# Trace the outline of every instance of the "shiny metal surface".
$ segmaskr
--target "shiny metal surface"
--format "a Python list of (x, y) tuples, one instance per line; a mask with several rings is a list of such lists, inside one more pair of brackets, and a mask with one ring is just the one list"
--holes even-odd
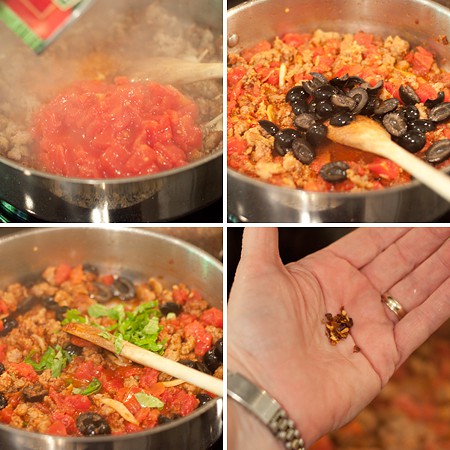
[[(222, 265), (208, 254), (189, 244), (174, 238), (136, 229), (90, 227), (92, 228), (43, 228), (7, 236), (0, 239), (0, 288), (16, 280), (24, 280), (39, 272), (47, 266), (62, 261), (72, 264), (89, 262), (105, 268), (111, 268), (138, 279), (152, 274), (164, 276), (164, 282), (171, 283), (181, 281), (199, 290), (212, 305), (222, 308)], [(0, 449), (9, 450), (151, 450), (155, 449), (174, 450), (205, 450), (220, 436), (222, 429), (222, 399), (215, 399), (189, 416), (145, 432), (113, 437), (75, 438), (44, 435), (17, 430), (0, 424)]]
[[(214, 153), (194, 163), (181, 168), (154, 175), (121, 179), (94, 180), (67, 178), (28, 169), (4, 157), (0, 157), (0, 198), (17, 208), (42, 220), (50, 222), (93, 222), (98, 223), (121, 222), (147, 222), (166, 221), (178, 218), (195, 211), (212, 203), (222, 196), (222, 150), (218, 149)], [(189, 1), (183, 9), (176, 0), (160, 0), (176, 15), (180, 15), (188, 20), (208, 26), (219, 36), (222, 32), (222, 3), (218, 0), (203, 0)], [(98, 0), (79, 20), (87, 21), (91, 20), (91, 14), (96, 16), (101, 8), (123, 8), (127, 0), (108, 1)], [(18, 42), (16, 46), (22, 46), (21, 41), (13, 34), (8, 31), (7, 38)], [(142, 0), (144, 6), (148, 4), (149, 0)]]
[[(319, 5), (313, 0), (257, 0), (246, 2), (228, 11), (228, 36), (235, 45), (228, 50), (235, 53), (263, 39), (269, 39), (290, 31), (310, 32), (318, 28), (341, 32), (355, 32), (362, 30), (386, 36), (397, 34), (413, 43), (420, 43), (435, 52), (443, 66), (450, 57), (450, 47), (437, 38), (450, 32), (450, 10), (439, 4), (426, 0), (322, 0)], [(375, 192), (359, 193), (317, 193), (278, 187), (248, 177), (228, 169), (228, 211), (242, 222), (300, 222), (307, 223), (330, 222), (426, 222), (434, 220), (450, 209), (450, 204), (416, 180), (406, 185)]]

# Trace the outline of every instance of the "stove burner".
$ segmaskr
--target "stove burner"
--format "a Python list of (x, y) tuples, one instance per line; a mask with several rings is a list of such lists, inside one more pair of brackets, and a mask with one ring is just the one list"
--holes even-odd
[(4, 200), (0, 200), (0, 223), (33, 223), (44, 222), (16, 208)]

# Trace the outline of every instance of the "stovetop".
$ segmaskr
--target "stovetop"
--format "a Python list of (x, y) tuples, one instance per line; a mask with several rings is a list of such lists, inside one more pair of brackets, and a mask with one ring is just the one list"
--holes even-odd
[[(223, 207), (222, 198), (212, 204), (200, 210), (180, 218), (173, 221), (176, 223), (223, 223)], [(5, 201), (0, 199), (0, 223), (41, 223), (46, 222), (45, 218), (39, 218), (26, 213), (16, 208)], [(138, 222), (134, 216), (127, 220), (125, 215), (125, 219), (120, 222)]]

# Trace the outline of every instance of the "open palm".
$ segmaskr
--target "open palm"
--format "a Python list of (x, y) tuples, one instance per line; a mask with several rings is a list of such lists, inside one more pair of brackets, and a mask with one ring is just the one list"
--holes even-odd
[[(278, 255), (277, 230), (268, 228), (247, 228), (244, 235), (243, 252), (230, 297), (228, 312), (228, 354), (229, 368), (240, 372), (268, 391), (285, 407), (300, 429), (308, 445), (324, 434), (346, 423), (374, 398), (399, 365), (450, 316), (450, 229), (424, 228), (419, 229), (391, 228), (359, 229), (323, 250), (284, 267)], [(337, 314), (343, 306), (354, 323), (348, 338), (333, 346), (329, 343), (323, 322), (326, 313)], [(381, 294), (387, 291), (402, 304), (408, 314), (400, 321), (381, 301)], [(267, 448), (273, 448), (273, 442), (267, 441)]]

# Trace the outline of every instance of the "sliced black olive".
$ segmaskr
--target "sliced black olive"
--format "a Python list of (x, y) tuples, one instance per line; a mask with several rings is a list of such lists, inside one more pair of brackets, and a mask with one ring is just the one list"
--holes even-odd
[(317, 102), (313, 101), (310, 104), (309, 102), (308, 108), (308, 112), (314, 114), (316, 113)]
[(218, 358), (215, 353), (214, 348), (212, 348), (207, 351), (203, 357), (203, 362), (212, 374), (220, 365), (220, 362)]
[(365, 81), (363, 78), (356, 76), (349, 76), (348, 80), (347, 81), (346, 88), (351, 89), (353, 89), (356, 85), (360, 85), (365, 83)]
[(295, 86), (288, 91), (285, 99), (287, 103), (290, 103), (295, 101), (302, 100), (306, 99), (309, 95), (304, 89), (302, 86), (298, 85), (299, 86)]
[(3, 328), (0, 332), (0, 337), (5, 336), (13, 329), (17, 327), (18, 323), (16, 319), (10, 316), (6, 317), (2, 319), (3, 324)]
[(354, 98), (356, 102), (356, 106), (351, 110), (352, 114), (356, 115), (360, 113), (366, 105), (368, 101), (369, 97), (367, 92), (365, 89), (358, 87), (360, 88), (355, 88), (350, 91), (348, 95), (353, 98)]
[(94, 288), (94, 290), (90, 293), (90, 297), (99, 303), (103, 303), (107, 302), (112, 299), (113, 295), (113, 288), (110, 286), (100, 282), (93, 282), (92, 284)]
[(378, 107), (381, 102), (379, 98), (375, 96), (370, 96), (370, 94), (368, 100), (366, 104), (360, 112), (361, 116), (362, 115), (370, 116), (374, 114), (374, 110)]
[(53, 296), (47, 296), (43, 298), (42, 302), (44, 307), (47, 309), (53, 310), (60, 306), (58, 304), (55, 300)]
[(309, 129), (310, 127), (316, 123), (316, 120), (314, 115), (310, 113), (305, 113), (298, 115), (294, 120), (294, 124), (299, 128), (305, 130)]
[(421, 119), (410, 122), (408, 125), (408, 130), (416, 131), (422, 133), (433, 131), (436, 129), (436, 124), (433, 122), (429, 120), (428, 120)]
[(173, 313), (177, 315), (181, 312), (181, 306), (178, 304), (174, 302), (167, 302), (160, 306), (160, 310), (163, 315), (165, 316), (170, 313)]
[(336, 89), (332, 86), (328, 84), (318, 87), (313, 93), (313, 97), (316, 102), (319, 102), (323, 100), (328, 100), (336, 91)]
[(308, 111), (309, 107), (306, 101), (304, 100), (298, 100), (290, 103), (292, 110), (293, 114), (297, 116), (300, 114), (305, 113)]
[(291, 150), (292, 143), (294, 139), (300, 137), (300, 133), (296, 130), (287, 128), (278, 132), (275, 136), (274, 148), (276, 152), (282, 156), (284, 156), (287, 152)]
[(372, 86), (368, 83), (364, 83), (360, 86), (363, 88), (367, 91), (369, 95), (373, 96), (377, 95), (384, 85), (384, 81), (383, 80), (379, 80), (374, 86)]
[(199, 401), (199, 406), (203, 406), (204, 405), (213, 399), (212, 398), (210, 395), (209, 395), (205, 393), (200, 393), (196, 395), (196, 397)]
[(132, 281), (124, 277), (119, 277), (113, 281), (113, 295), (123, 300), (129, 300), (135, 297), (136, 293), (134, 285)]
[(87, 436), (102, 435), (111, 434), (111, 430), (109, 425), (105, 418), (100, 415), (96, 413), (86, 412), (88, 413), (82, 413), (78, 416), (76, 420), (76, 424), (78, 429), (83, 435)]
[(196, 361), (190, 360), (188, 359), (178, 360), (179, 363), (191, 368), (195, 369), (196, 367)]
[(319, 172), (320, 175), (324, 180), (332, 183), (342, 181), (348, 177), (346, 172), (349, 168), (348, 164), (343, 161), (337, 161), (335, 162), (331, 162), (322, 166)]
[(48, 395), (48, 390), (44, 388), (42, 384), (40, 383), (35, 383), (37, 384), (27, 386), (24, 388), (22, 392), (24, 400), (28, 402), (39, 402), (43, 401), (46, 395)]
[(395, 110), (396, 110), (399, 105), (399, 100), (394, 98), (390, 98), (382, 102), (378, 107), (374, 108), (374, 114), (379, 115), (383, 115), (391, 112)]
[(409, 131), (397, 140), (398, 144), (407, 150), (412, 153), (416, 153), (424, 147), (426, 143), (426, 138), (424, 133), (420, 133), (415, 131)]
[(330, 125), (337, 126), (335, 127), (340, 127), (345, 126), (349, 124), (353, 121), (353, 117), (351, 114), (347, 113), (341, 113), (334, 116), (330, 119)]
[(279, 127), (277, 125), (270, 121), (266, 120), (260, 120), (259, 123), (260, 126), (268, 133), (273, 136), (279, 131)]
[(89, 263), (86, 263), (82, 265), (82, 267), (83, 271), (91, 273), (98, 276), (99, 272), (98, 268), (94, 265)]
[(440, 163), (444, 161), (450, 157), (450, 139), (444, 139), (436, 142), (428, 148), (425, 154), (425, 158), (429, 163), (436, 164)]
[(83, 348), (75, 345), (73, 344), (68, 344), (68, 345), (64, 347), (64, 349), (69, 355), (74, 356), (78, 356), (82, 354)]
[(442, 91), (440, 91), (437, 96), (436, 99), (430, 100), (432, 99), (427, 99), (424, 104), (426, 107), (431, 109), (432, 108), (440, 104), (444, 101), (445, 97), (445, 93)]
[(392, 136), (399, 137), (405, 134), (407, 130), (407, 123), (405, 118), (403, 114), (398, 111), (386, 114), (383, 118), (382, 122), (385, 128)]
[(58, 321), (63, 321), (65, 318), (65, 314), (70, 308), (67, 306), (57, 306), (59, 307), (55, 309), (55, 319)]
[(399, 89), (399, 94), (400, 98), (406, 106), (407, 105), (413, 105), (417, 103), (420, 103), (420, 99), (419, 97), (412, 87), (408, 85), (401, 85)]
[(298, 138), (293, 141), (292, 148), (293, 156), (305, 165), (309, 165), (314, 159), (316, 155), (313, 147), (306, 140), (302, 138)]
[(0, 375), (2, 375), (6, 370), (6, 369), (3, 363), (0, 362)]
[(408, 122), (411, 122), (419, 119), (420, 118), (420, 114), (419, 111), (416, 106), (412, 105), (407, 105), (403, 110), (405, 117)]
[(336, 77), (332, 78), (329, 82), (331, 85), (340, 88), (345, 88), (348, 81), (350, 75), (346, 74), (340, 77)]
[(316, 72), (310, 72), (310, 74), (317, 83), (320, 83), (320, 85), (328, 84), (328, 80), (323, 74)]
[(7, 399), (3, 393), (0, 393), (0, 410), (4, 409), (8, 404), (8, 400)]
[(314, 125), (313, 125), (307, 130), (306, 135), (306, 140), (311, 144), (316, 147), (320, 145), (326, 138), (327, 134), (327, 128), (325, 125), (321, 124), (316, 124)]
[(331, 98), (331, 103), (336, 107), (351, 110), (356, 107), (356, 103), (357, 103), (355, 99), (344, 94), (334, 94)]
[(30, 296), (26, 298), (25, 298), (18, 306), (15, 312), (14, 313), (15, 316), (22, 314), (23, 314), (28, 311), (32, 308), (38, 303), (41, 302), (39, 298), (35, 296)]
[(220, 361), (223, 361), (223, 338), (219, 338), (214, 345), (215, 351), (215, 353), (217, 357)]
[(175, 420), (181, 417), (180, 415), (176, 414), (174, 414), (172, 418), (170, 418), (161, 414), (158, 417), (158, 424), (161, 425), (162, 425), (173, 422)]
[(440, 122), (446, 120), (450, 117), (450, 103), (448, 102), (444, 102), (432, 108), (429, 114), (429, 119), (433, 121), (434, 122)]
[(316, 106), (315, 111), (316, 115), (321, 119), (326, 119), (330, 117), (334, 114), (334, 108), (330, 101), (328, 100), (323, 100), (319, 102), (318, 102)]
[(196, 361), (195, 364), (194, 368), (199, 371), (207, 374), (211, 374), (213, 373), (208, 366), (204, 363), (200, 361)]

